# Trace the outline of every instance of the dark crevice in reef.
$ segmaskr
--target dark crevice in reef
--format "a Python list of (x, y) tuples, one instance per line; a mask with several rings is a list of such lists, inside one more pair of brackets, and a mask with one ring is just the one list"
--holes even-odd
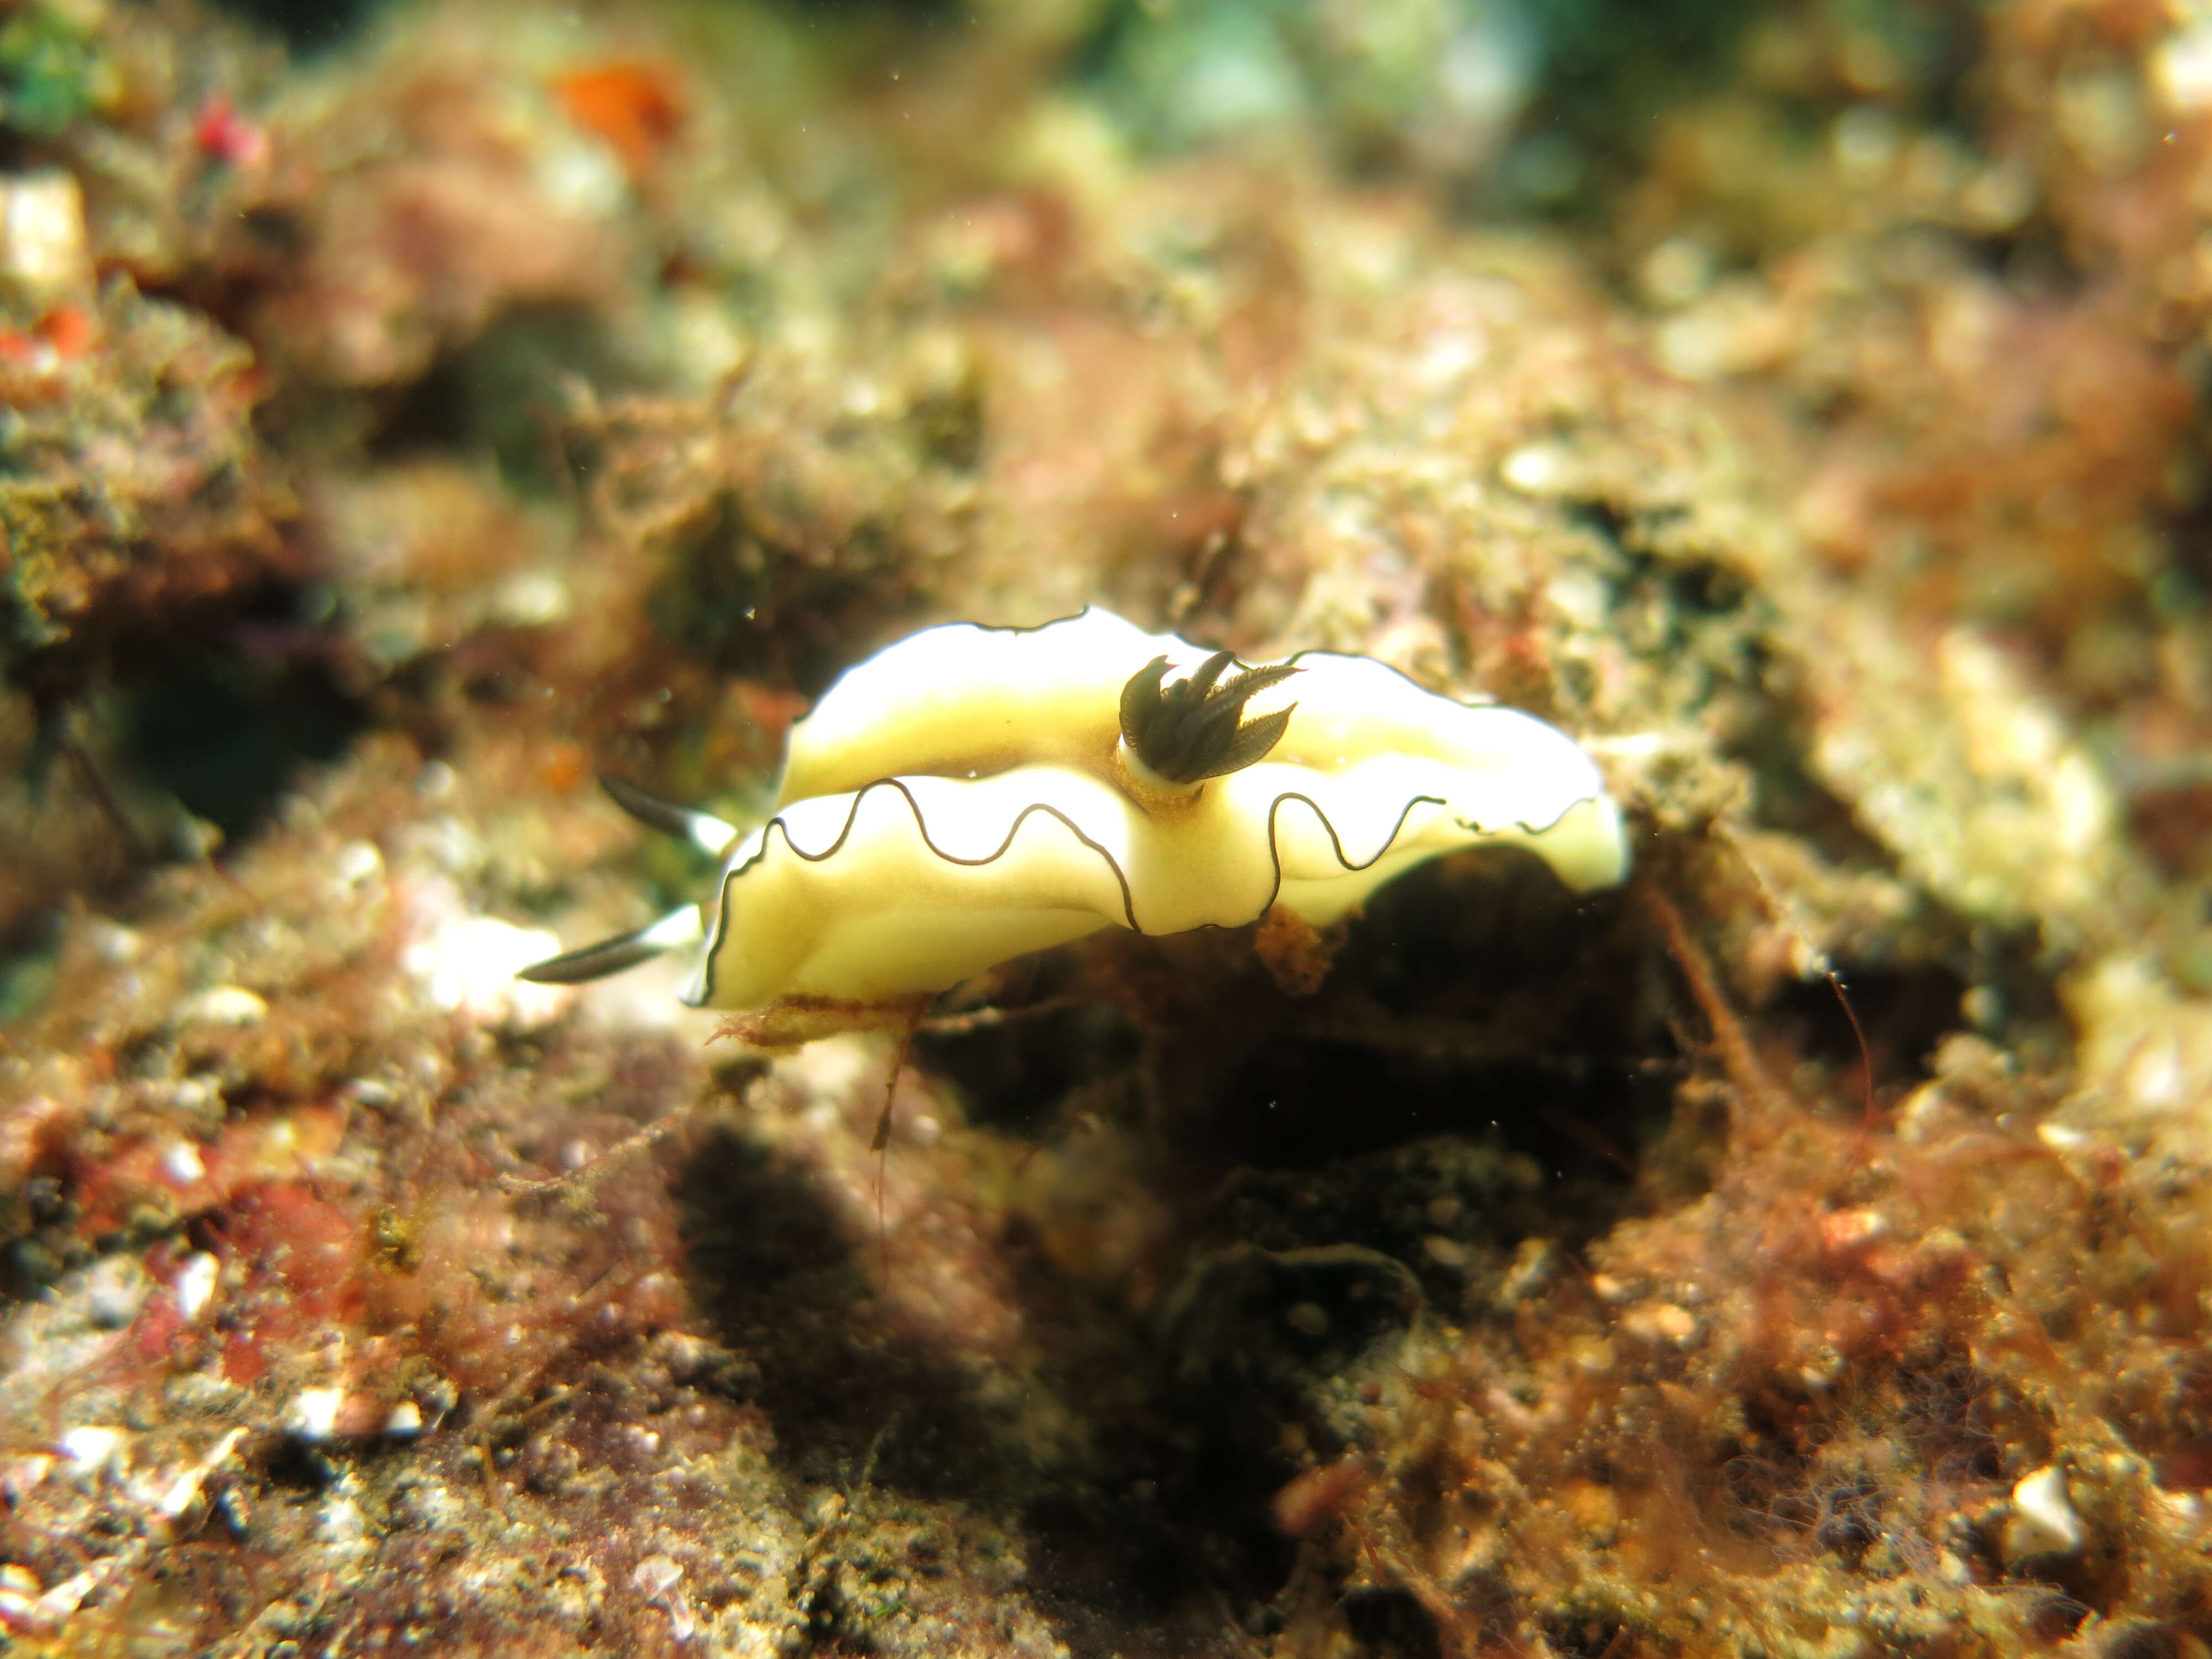
[(341, 684), (320, 635), (300, 617), (298, 596), (288, 589), (264, 593), (204, 652), (178, 658), (136, 683), (125, 696), (122, 756), (129, 770), (168, 793), (196, 817), (218, 826), (228, 843), (241, 843), (264, 819), (304, 764), (336, 759), (365, 726), (366, 712)]
[(1155, 1097), (1160, 1118), (1146, 1126), (1192, 1191), (1205, 1191), (1239, 1170), (1325, 1172), (1353, 1158), (1441, 1137), (1528, 1158), (1550, 1188), (1553, 1236), (1589, 1237), (1618, 1214), (1634, 1180), (1637, 1152), (1666, 1127), (1680, 1061), (1616, 893), (1583, 898), (1565, 891), (1533, 858), (1509, 852), (1451, 860), (1416, 870), (1380, 891), (1346, 933), (1319, 994), (1293, 998), (1268, 982), (1245, 945), (1227, 937), (1115, 942), (1146, 975), (1143, 1012), (1085, 999), (1066, 957), (1041, 958), (1002, 1006), (1071, 998), (1066, 1008), (956, 1036), (919, 1038), (916, 1060), (957, 1088), (973, 1121), (1049, 1140), (1064, 1109), (1096, 1109), (1102, 1080), (1151, 1073), (1119, 1091), (1124, 1102)]
[(374, 463), (401, 462), (421, 457), (489, 455), (497, 463), (502, 480), (521, 495), (558, 496), (584, 481), (560, 475), (567, 462), (556, 441), (568, 386), (580, 380), (609, 399), (646, 389), (635, 368), (625, 361), (602, 319), (584, 306), (543, 303), (517, 306), (493, 321), (466, 349), (442, 354), (416, 379), (377, 398), (367, 457)]
[(1547, 1061), (1504, 1060), (1474, 1062), (1433, 1054), (1377, 1053), (1368, 1045), (1311, 1039), (1285, 1043), (1259, 1055), (1238, 1072), (1210, 1127), (1209, 1138), (1224, 1154), (1233, 1147), (1249, 1162), (1270, 1170), (1320, 1170), (1352, 1157), (1434, 1136), (1453, 1137), (1529, 1156), (1555, 1181), (1585, 1182), (1598, 1188), (1624, 1187), (1638, 1141), (1665, 1120), (1666, 1079), (1643, 1076), (1625, 1060), (1564, 1056)]
[(1854, 809), (1809, 772), (1806, 757), (1814, 741), (1810, 711), (1778, 705), (1765, 710), (1763, 719), (1735, 732), (1724, 753), (1750, 769), (1755, 783), (1757, 817), (1761, 826), (1797, 838), (1838, 867), (1887, 871), (1894, 867), (1893, 854), (1859, 825)]
[(1129, 1652), (1194, 1655), (1217, 1651), (1218, 1611), (1224, 1605), (1261, 1607), (1279, 1590), (1291, 1568), (1292, 1551), (1267, 1520), (1265, 1498), (1243, 1484), (1243, 1513), (1231, 1516), (1221, 1506), (1204, 1514), (1177, 1513), (1180, 1486), (1206, 1482), (1213, 1474), (1202, 1454), (1194, 1458), (1157, 1439), (1139, 1455), (1130, 1455), (1113, 1466), (1122, 1492), (1081, 1497), (1065, 1492), (1048, 1493), (1024, 1513), (1024, 1528), (1036, 1540), (1031, 1557), (1031, 1584), (1073, 1652), (1083, 1659)]
[(1409, 1592), (1395, 1589), (1366, 1589), (1349, 1593), (1344, 1603), (1346, 1625), (1369, 1659), (1443, 1659), (1443, 1640), (1434, 1620)]
[(1942, 966), (1922, 963), (1883, 968), (1845, 969), (1839, 973), (1850, 1010), (1826, 980), (1790, 981), (1762, 1018), (1762, 1029), (1802, 1057), (1825, 1066), (1833, 1075), (1848, 1076), (1856, 1090), (1862, 1074), (1861, 1031), (1867, 1043), (1864, 1054), (1878, 1092), (1911, 1086), (1929, 1077), (1930, 1060), (1940, 1039), (1960, 1025), (1960, 1001), (1967, 985), (1958, 975)]
[[(200, 857), (209, 844), (200, 826), (213, 825), (223, 847), (243, 847), (266, 824), (304, 767), (338, 760), (370, 722), (367, 705), (345, 683), (341, 647), (310, 611), (307, 590), (289, 581), (172, 606), (158, 629), (139, 623), (82, 632), (19, 677), (37, 726), (16, 765), (33, 814), (64, 802), (103, 826), (79, 873), (79, 896), (112, 901), (161, 862)], [(53, 912), (32, 907), (0, 939), (0, 1018), (25, 1012), (41, 1000)]]
[[(1093, 1079), (1125, 1074), (1137, 1060), (1141, 1042), (1127, 1019), (1108, 1004), (1079, 1000), (1063, 1007), (966, 1032), (920, 1033), (913, 1044), (914, 1060), (926, 1073), (957, 1085), (969, 1121), (1019, 1136), (1042, 1134), (1073, 1091)], [(1065, 955), (1054, 952), (1029, 964), (1018, 1006), (1054, 1000), (1066, 994), (1070, 981)]]
[(772, 517), (750, 507), (742, 492), (734, 487), (717, 492), (666, 539), (666, 576), (648, 605), (656, 629), (678, 651), (721, 672), (755, 678), (817, 698), (858, 658), (866, 654), (866, 643), (899, 632), (892, 619), (912, 611), (915, 594), (904, 574), (908, 554), (895, 532), (872, 520), (854, 525), (842, 546), (851, 568), (828, 566), (788, 539)]
[(1428, 866), (1382, 890), (1347, 935), (1328, 982), (1310, 1007), (1291, 1002), (1268, 1042), (1250, 1047), (1224, 1073), (1205, 1112), (1180, 1128), (1188, 1153), (1215, 1167), (1310, 1171), (1443, 1136), (1532, 1160), (1552, 1190), (1553, 1225), (1582, 1236), (1618, 1212), (1632, 1180), (1636, 1150), (1666, 1124), (1674, 1051), (1668, 1034), (1645, 1000), (1617, 894), (1578, 900), (1522, 856), (1499, 855)]
[(334, 52), (351, 40), (383, 7), (380, 0), (224, 0), (222, 10), (279, 33), (294, 52), (308, 59)]

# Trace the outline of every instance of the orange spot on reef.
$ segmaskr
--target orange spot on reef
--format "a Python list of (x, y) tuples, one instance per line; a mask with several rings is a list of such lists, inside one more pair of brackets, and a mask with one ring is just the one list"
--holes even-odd
[(545, 756), (539, 767), (540, 780), (548, 789), (563, 794), (574, 793), (583, 787), (591, 779), (592, 772), (589, 758), (582, 745), (565, 742), (556, 744)]
[(678, 77), (671, 67), (646, 61), (614, 61), (556, 76), (550, 85), (572, 120), (616, 149), (634, 179), (647, 173), (683, 124), (685, 110)]
[[(40, 382), (52, 381), (64, 365), (84, 356), (98, 340), (99, 325), (94, 314), (83, 307), (65, 303), (52, 309), (30, 328), (0, 331), (0, 368), (21, 371), (27, 379)], [(52, 388), (42, 386), (33, 389), (40, 401), (51, 401)], [(33, 395), (20, 386), (13, 389), (20, 398)]]
[(98, 335), (98, 324), (92, 313), (82, 307), (66, 305), (56, 307), (41, 321), (39, 332), (64, 360), (79, 356), (90, 348)]

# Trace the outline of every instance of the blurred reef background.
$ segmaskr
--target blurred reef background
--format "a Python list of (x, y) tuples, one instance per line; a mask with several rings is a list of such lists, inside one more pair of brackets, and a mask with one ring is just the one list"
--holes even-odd
[[(0, 3), (0, 1655), (626, 1654), (1624, 1659), (2204, 1659), (2212, 1637), (2212, 15), (2194, 0), (986, 0), (963, 4)], [(1093, 940), (1011, 964), (947, 997), (899, 1075), (888, 1155), (869, 1154), (892, 1045), (739, 1052), (650, 970), (580, 992), (518, 984), (517, 966), (658, 915), (702, 877), (597, 793), (600, 769), (744, 822), (763, 811), (789, 724), (847, 664), (931, 621), (1037, 622), (1094, 601), (1254, 658), (1332, 647), (1556, 720), (1600, 757), (1635, 826), (1635, 884), (1577, 902), (1530, 860), (1458, 856), (1384, 890), (1306, 996), (1279, 988), (1242, 934)]]

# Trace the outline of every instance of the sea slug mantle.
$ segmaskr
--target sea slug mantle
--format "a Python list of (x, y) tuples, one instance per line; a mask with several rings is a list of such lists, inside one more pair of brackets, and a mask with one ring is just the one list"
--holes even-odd
[(610, 782), (615, 799), (646, 822), (690, 838), (719, 855), (721, 867), (706, 896), (641, 930), (537, 964), (524, 977), (556, 983), (597, 978), (672, 948), (696, 951), (684, 999), (696, 1006), (771, 1014), (784, 1041), (888, 1015), (1006, 959), (1116, 925), (1151, 935), (1254, 923), (1278, 906), (1316, 928), (1337, 921), (1394, 876), (1443, 853), (1481, 843), (1524, 846), (1577, 891), (1617, 884), (1629, 861), (1620, 813), (1589, 757), (1557, 728), (1509, 708), (1458, 703), (1368, 658), (1312, 651), (1253, 668), (1096, 608), (1030, 629), (956, 623), (925, 629), (854, 666), (794, 728), (773, 816), (750, 833)]

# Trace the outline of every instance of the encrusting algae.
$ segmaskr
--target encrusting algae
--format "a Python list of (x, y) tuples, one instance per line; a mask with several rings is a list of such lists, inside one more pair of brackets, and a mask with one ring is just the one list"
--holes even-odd
[[(818, 24), (744, 3), (561, 15), (475, 0), (398, 6), (309, 59), (176, 7), (28, 0), (0, 15), (0, 1643), (11, 1652), (877, 1655), (2183, 1659), (2212, 1646), (2212, 704), (2199, 458), (2212, 54), (2187, 9), (2069, 0), (1998, 7), (1369, 7), (988, 8), (951, 33), (899, 15)], [(723, 1042), (679, 1000), (691, 949), (583, 993), (516, 971), (681, 906), (726, 1012), (804, 994), (901, 1000), (911, 1065), (864, 1033), (774, 1051)], [(683, 841), (638, 837), (592, 782), (637, 779), (623, 799)]]

